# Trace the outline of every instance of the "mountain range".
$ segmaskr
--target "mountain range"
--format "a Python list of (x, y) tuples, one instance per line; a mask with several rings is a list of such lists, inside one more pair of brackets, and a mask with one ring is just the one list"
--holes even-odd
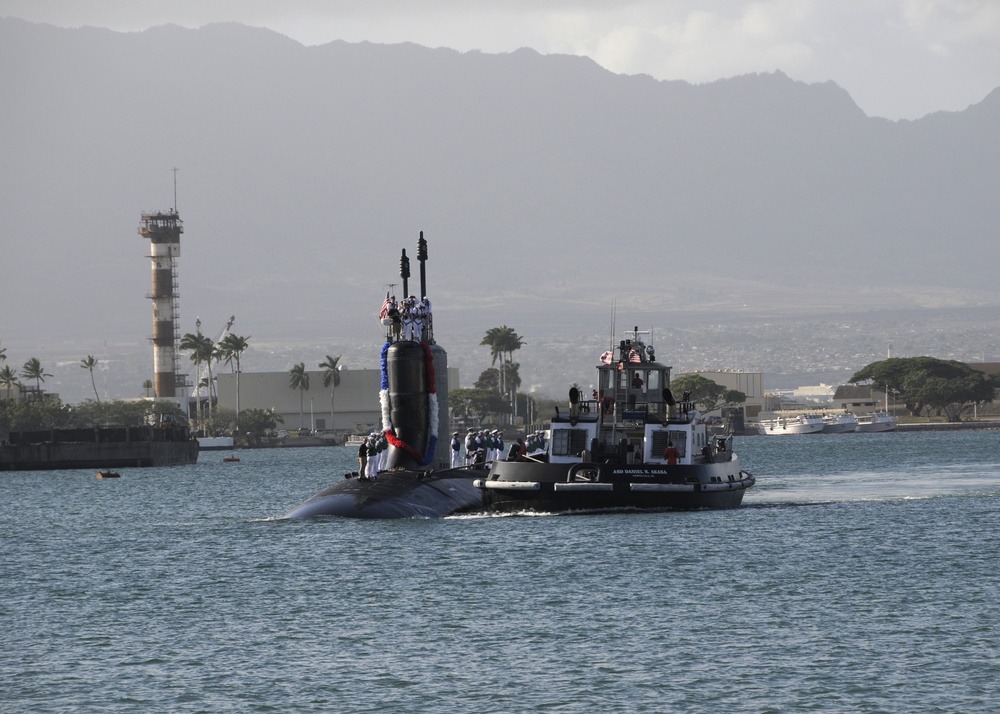
[(374, 319), (389, 284), (397, 283), (400, 248), (411, 256), (410, 293), (419, 292), (416, 241), (421, 230), (429, 242), (428, 292), (434, 303), (440, 340), (448, 330), (473, 334), (503, 322), (526, 334), (604, 332), (614, 310), (621, 322), (666, 325), (690, 315), (837, 315), (887, 308), (996, 305), (1000, 243), (1000, 88), (962, 112), (938, 112), (910, 122), (867, 117), (844, 90), (833, 83), (803, 84), (775, 70), (700, 85), (610, 73), (588, 59), (522, 50), (502, 55), (344, 41), (308, 47), (268, 30), (223, 23), (192, 30), (169, 25), (129, 34), (94, 28), (67, 29), (0, 18), (0, 233), (0, 342), (143, 342), (151, 330), (149, 246), (136, 232), (141, 212), (176, 208), (185, 224), (178, 275), (182, 329), (193, 332), (196, 315), (210, 334), (237, 314), (237, 332), (271, 340), (377, 341), (381, 330)]

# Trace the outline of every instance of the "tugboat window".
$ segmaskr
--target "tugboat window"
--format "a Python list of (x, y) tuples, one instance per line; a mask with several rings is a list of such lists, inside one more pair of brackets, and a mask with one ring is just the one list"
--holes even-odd
[(681, 430), (669, 430), (667, 431), (657, 431), (653, 433), (653, 438), (651, 448), (653, 454), (662, 454), (664, 449), (669, 445), (677, 449), (679, 458), (686, 457), (687, 436), (686, 432)]
[(658, 394), (660, 390), (660, 372), (656, 370), (650, 370), (648, 373), (648, 377), (646, 387), (649, 392), (654, 394)]
[(551, 439), (551, 453), (556, 456), (563, 456), (578, 455), (586, 448), (587, 440), (587, 431), (582, 429), (560, 429), (552, 432)]

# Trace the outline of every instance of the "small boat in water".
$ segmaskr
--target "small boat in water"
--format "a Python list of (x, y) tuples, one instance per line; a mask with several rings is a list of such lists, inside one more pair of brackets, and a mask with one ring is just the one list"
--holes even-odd
[(825, 424), (822, 416), (815, 414), (803, 414), (795, 416), (779, 417), (772, 419), (758, 421), (758, 431), (764, 435), (781, 435), (817, 433), (823, 431)]
[(849, 412), (835, 414), (827, 414), (822, 417), (824, 425), (821, 433), (846, 433), (855, 431), (858, 423), (855, 415)]
[(120, 473), (113, 471), (107, 470), (97, 472), (96, 478), (101, 479), (120, 478)]
[(617, 358), (612, 351), (606, 352), (597, 368), (600, 389), (584, 400), (576, 387), (570, 388), (568, 412), (557, 411), (551, 422), (545, 450), (538, 459), (518, 452), (516, 444), (506, 460), (494, 462), (487, 476), (474, 482), (482, 490), (484, 504), (489, 510), (510, 512), (527, 511), (556, 512), (588, 510), (737, 508), (756, 479), (742, 468), (733, 448), (731, 434), (709, 437), (704, 421), (687, 394), (676, 402), (669, 388), (670, 367), (656, 361), (653, 346), (644, 344), (636, 327), (631, 338), (620, 341)]
[(856, 431), (861, 433), (872, 432), (883, 432), (895, 430), (898, 426), (898, 421), (895, 417), (888, 413), (883, 411), (878, 411), (857, 417), (857, 422)]

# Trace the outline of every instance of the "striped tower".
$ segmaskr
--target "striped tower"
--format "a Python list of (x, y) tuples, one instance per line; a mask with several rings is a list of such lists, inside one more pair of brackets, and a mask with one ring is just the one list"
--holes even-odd
[(183, 231), (182, 222), (174, 209), (166, 213), (142, 213), (139, 234), (150, 240), (150, 252), (152, 275), (152, 292), (146, 295), (153, 303), (153, 334), (151, 338), (154, 352), (154, 379), (155, 397), (177, 397), (177, 388), (186, 386), (185, 376), (179, 373), (179, 298), (175, 259), (180, 256), (180, 236)]

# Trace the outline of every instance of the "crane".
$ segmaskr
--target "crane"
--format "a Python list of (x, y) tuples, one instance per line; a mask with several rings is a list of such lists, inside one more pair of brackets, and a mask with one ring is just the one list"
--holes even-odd
[(230, 333), (231, 329), (234, 324), (235, 320), (235, 316), (232, 314), (223, 329), (219, 333), (213, 342), (213, 345), (218, 346), (225, 338)]

